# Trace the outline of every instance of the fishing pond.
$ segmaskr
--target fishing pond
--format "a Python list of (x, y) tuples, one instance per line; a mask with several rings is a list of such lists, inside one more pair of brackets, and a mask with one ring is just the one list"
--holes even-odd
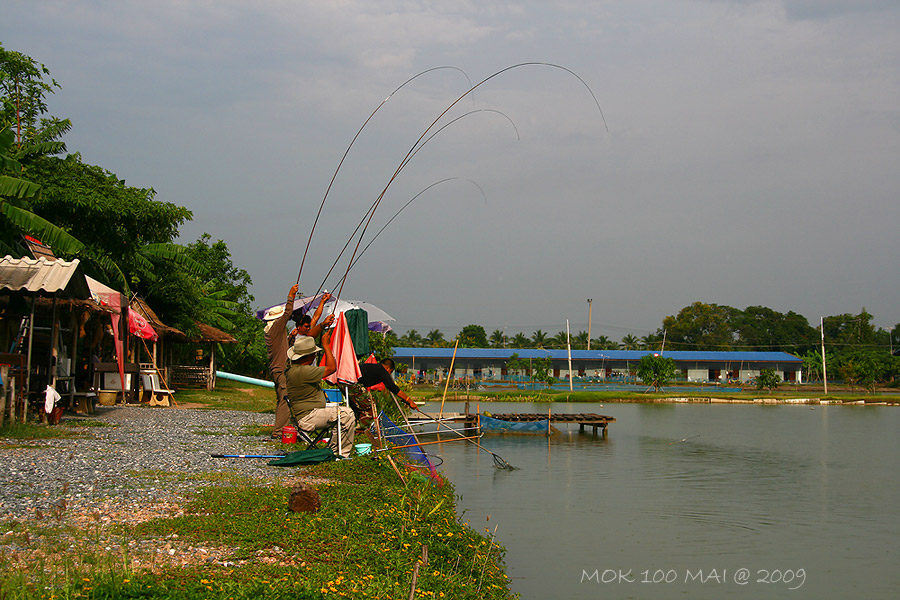
[[(709, 404), (560, 403), (546, 404), (494, 403), (480, 406), (494, 413), (597, 413), (614, 417), (606, 437), (580, 432), (577, 425), (555, 425), (561, 431), (551, 436), (522, 434), (484, 435), (479, 444), (518, 468), (510, 472), (496, 468), (491, 454), (464, 440), (426, 446), (442, 463), (438, 470), (455, 484), (461, 518), (504, 545), (511, 588), (525, 600), (600, 598), (699, 599), (780, 597), (801, 599), (896, 598), (900, 585), (900, 437), (900, 408), (888, 406)], [(462, 404), (446, 403), (445, 412), (464, 411)]]

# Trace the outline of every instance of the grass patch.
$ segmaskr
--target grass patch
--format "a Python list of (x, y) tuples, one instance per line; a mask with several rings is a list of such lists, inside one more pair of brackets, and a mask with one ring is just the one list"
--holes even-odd
[(217, 379), (215, 390), (211, 392), (204, 389), (194, 390), (190, 389), (180, 390), (175, 394), (175, 400), (179, 404), (201, 405), (198, 407), (225, 410), (237, 410), (261, 413), (274, 413), (275, 403), (275, 393), (273, 389), (229, 380)]
[(60, 422), (60, 426), (75, 428), (105, 427), (118, 427), (118, 424), (89, 419), (79, 419), (75, 420), (67, 419)]
[[(287, 510), (289, 489), (241, 477), (201, 489), (180, 515), (117, 527), (125, 550), (105, 552), (99, 536), (90, 526), (83, 529), (81, 543), (53, 546), (65, 556), (41, 567), (17, 563), (6, 553), (0, 553), (0, 598), (133, 598), (292, 599), (332, 597), (406, 599), (410, 594), (414, 569), (427, 544), (429, 562), (418, 567), (416, 598), (499, 599), (512, 598), (502, 566), (503, 550), (488, 537), (459, 522), (454, 511), (454, 491), (450, 482), (438, 487), (419, 475), (406, 474), (403, 484), (384, 458), (362, 458), (302, 468), (299, 473), (329, 482), (317, 486), (323, 504), (317, 513), (294, 513)], [(195, 549), (218, 548), (227, 555), (213, 562), (191, 560), (174, 565), (153, 558), (167, 552), (138, 556), (133, 542), (152, 540), (151, 548)], [(34, 547), (45, 537), (32, 526), (16, 524), (14, 543), (32, 558), (39, 555)], [(140, 470), (129, 475), (165, 479), (179, 474)], [(90, 560), (75, 560), (79, 548)], [(285, 475), (298, 474), (292, 468)]]
[(17, 423), (7, 423), (0, 427), (0, 438), (19, 440), (67, 439), (80, 439), (92, 437), (89, 432), (81, 430), (84, 428), (64, 422), (59, 425), (54, 426), (38, 423)]
[[(473, 402), (520, 402), (543, 403), (559, 402), (646, 403), (660, 402), (675, 398), (710, 398), (740, 401), (751, 401), (761, 398), (772, 398), (778, 400), (805, 399), (813, 398), (844, 403), (864, 402), (869, 403), (885, 402), (890, 403), (900, 403), (900, 397), (894, 392), (870, 394), (857, 390), (842, 389), (829, 385), (830, 393), (826, 396), (821, 388), (810, 388), (787, 386), (772, 391), (751, 389), (739, 392), (721, 392), (712, 387), (702, 391), (692, 390), (681, 391), (675, 390), (662, 393), (650, 392), (645, 393), (620, 391), (576, 391), (558, 390), (526, 391), (513, 389), (490, 391), (473, 391), (468, 394), (468, 401)], [(433, 396), (422, 396), (422, 401), (439, 402), (441, 397)], [(447, 401), (465, 401), (465, 395), (459, 396), (448, 395)], [(474, 405), (469, 409), (475, 411)]]
[(251, 437), (270, 436), (273, 430), (273, 426), (271, 426), (249, 423), (251, 424), (246, 424), (239, 429), (238, 435), (246, 437)]

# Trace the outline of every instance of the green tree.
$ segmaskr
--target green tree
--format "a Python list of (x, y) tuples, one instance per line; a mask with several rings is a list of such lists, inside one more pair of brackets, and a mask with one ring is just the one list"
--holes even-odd
[(32, 58), (19, 52), (7, 50), (0, 43), (0, 111), (0, 128), (10, 128), (15, 134), (15, 144), (17, 148), (22, 147), (27, 141), (36, 137), (39, 131), (60, 121), (52, 117), (43, 117), (47, 110), (46, 97), (60, 87), (58, 83), (50, 77), (50, 71)]
[(506, 342), (506, 337), (502, 330), (496, 329), (491, 333), (490, 340), (490, 346), (493, 348), (501, 348), (505, 346)]
[(394, 352), (393, 348), (397, 345), (398, 339), (392, 330), (384, 333), (369, 331), (369, 343), (371, 351), (379, 361), (393, 356)]
[(592, 341), (591, 346), (592, 350), (611, 350), (618, 349), (618, 344), (610, 339), (608, 336), (602, 335)]
[(677, 371), (676, 364), (673, 359), (655, 353), (644, 355), (638, 364), (636, 371), (638, 377), (642, 380), (645, 385), (653, 386), (657, 392), (664, 386), (674, 379)]
[(587, 349), (588, 335), (587, 331), (580, 331), (572, 337), (572, 349)]
[[(187, 262), (185, 248), (173, 243), (180, 225), (192, 217), (191, 210), (169, 203), (155, 201), (155, 190), (128, 186), (114, 174), (99, 167), (83, 163), (77, 153), (62, 159), (55, 157), (39, 157), (28, 166), (28, 175), (43, 188), (41, 197), (33, 202), (35, 213), (49, 219), (84, 243), (100, 272), (97, 278), (115, 284), (127, 291), (133, 290), (148, 297), (148, 288), (156, 284), (158, 278), (157, 267), (170, 261), (181, 261), (181, 268), (197, 268)], [(110, 270), (108, 264), (114, 264), (117, 268)], [(161, 274), (169, 274), (163, 268)]]
[(521, 349), (529, 348), (530, 344), (529, 338), (523, 333), (519, 331), (513, 338), (510, 345), (514, 348)]
[(443, 333), (437, 329), (433, 329), (426, 335), (425, 339), (425, 343), (430, 347), (442, 347), (445, 342)]
[(459, 346), (465, 348), (488, 348), (487, 335), (483, 327), (479, 325), (471, 324), (463, 328), (459, 336)]
[(774, 369), (762, 369), (759, 375), (756, 379), (757, 390), (767, 389), (769, 391), (776, 389), (781, 381), (781, 378)]
[(672, 344), (677, 350), (703, 350), (720, 351), (731, 350), (735, 337), (735, 331), (732, 322), (737, 312), (733, 307), (697, 302), (680, 310), (677, 316), (668, 316), (663, 319), (663, 329), (667, 331), (667, 345)]
[(806, 318), (792, 311), (784, 314), (762, 306), (751, 306), (742, 311), (736, 312), (733, 318), (733, 326), (738, 336), (737, 344), (748, 349), (756, 351), (781, 351), (801, 354), (815, 348), (818, 335), (816, 329), (810, 326)]
[(628, 334), (622, 338), (619, 347), (624, 350), (636, 350), (640, 349), (640, 343), (637, 337), (631, 334)]
[(803, 368), (806, 373), (806, 381), (809, 382), (822, 380), (822, 356), (819, 350), (810, 349), (802, 356)]
[(531, 360), (531, 380), (536, 383), (542, 383), (550, 387), (557, 379), (552, 374), (552, 360), (548, 357), (544, 357), (542, 358), (535, 358)]
[(508, 360), (506, 364), (507, 373), (510, 375), (521, 375), (521, 373), (527, 371), (528, 367), (528, 362), (521, 359), (518, 353), (513, 353)]
[(841, 353), (835, 358), (834, 363), (839, 375), (852, 388), (858, 385), (870, 392), (874, 392), (877, 383), (884, 382), (896, 367), (896, 359), (886, 352), (864, 348), (852, 348)]
[(531, 339), (532, 343), (535, 348), (544, 348), (548, 343), (548, 338), (546, 333), (539, 329), (534, 332)]
[(853, 347), (875, 346), (875, 326), (871, 323), (873, 316), (863, 307), (858, 316), (848, 313), (824, 317), (824, 334), (826, 346), (841, 349)]
[(568, 347), (569, 341), (569, 335), (564, 331), (560, 331), (554, 336), (549, 339), (549, 347), (553, 348), (564, 349)]
[(656, 333), (650, 333), (640, 338), (639, 343), (639, 349), (652, 350), (662, 350), (663, 335), (660, 331)]
[(180, 321), (188, 319), (215, 326), (228, 332), (239, 341), (235, 344), (220, 345), (217, 355), (224, 370), (246, 375), (260, 376), (267, 370), (267, 357), (263, 337), (263, 329), (253, 310), (254, 297), (248, 292), (252, 281), (248, 273), (233, 264), (230, 252), (222, 239), (212, 243), (210, 234), (204, 233), (198, 240), (186, 247), (187, 256), (199, 267), (195, 276), (182, 271), (175, 278), (166, 278), (153, 288), (147, 300), (157, 306), (164, 305), (169, 297), (188, 289), (195, 304), (193, 314), (181, 316)]
[(414, 347), (419, 347), (422, 345), (423, 339), (421, 335), (414, 329), (412, 329), (398, 339), (401, 346)]

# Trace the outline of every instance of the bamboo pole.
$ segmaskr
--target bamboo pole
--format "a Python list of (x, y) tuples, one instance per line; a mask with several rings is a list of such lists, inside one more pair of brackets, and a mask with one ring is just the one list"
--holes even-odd
[(401, 449), (426, 445), (445, 443), (454, 441), (469, 440), (481, 438), (480, 434), (475, 436), (469, 436), (465, 437), (451, 438), (444, 440), (438, 440), (397, 446), (393, 446), (380, 449), (376, 449), (376, 452), (382, 452), (392, 450)]
[(439, 413), (439, 418), (442, 418), (444, 405), (450, 380), (452, 378), (454, 363), (459, 341), (458, 337), (457, 339), (454, 348), (449, 371), (442, 398), (441, 407)]

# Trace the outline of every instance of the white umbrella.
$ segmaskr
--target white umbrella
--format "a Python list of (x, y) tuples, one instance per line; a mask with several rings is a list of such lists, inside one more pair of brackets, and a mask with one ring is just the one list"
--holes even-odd
[[(366, 311), (369, 323), (392, 321), (396, 320), (383, 310), (370, 303), (362, 301), (341, 299), (337, 300), (332, 299), (325, 304), (323, 315), (333, 314), (337, 315), (346, 311), (359, 308)], [(299, 310), (304, 314), (314, 311), (321, 299), (321, 295), (317, 295), (294, 299), (293, 312)], [(284, 302), (257, 311), (258, 318), (263, 319), (265, 314), (270, 310), (284, 306)]]

